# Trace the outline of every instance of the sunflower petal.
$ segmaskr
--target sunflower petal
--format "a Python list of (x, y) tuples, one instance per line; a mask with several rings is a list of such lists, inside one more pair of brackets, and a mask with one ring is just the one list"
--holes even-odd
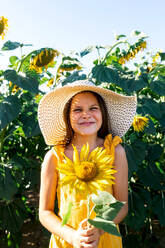
[(87, 161), (89, 152), (89, 145), (87, 141), (86, 148), (84, 154), (84, 160)]
[(73, 155), (73, 160), (74, 164), (79, 164), (80, 160), (79, 162), (79, 155), (77, 149), (74, 145), (72, 145), (74, 150)]
[(70, 176), (66, 176), (61, 179), (60, 182), (61, 185), (65, 185), (70, 183), (70, 182), (75, 180), (76, 179), (75, 175), (72, 176), (68, 175)]
[(88, 161), (92, 161), (95, 157), (99, 149), (99, 147), (96, 148), (91, 152), (89, 156)]
[(65, 159), (67, 164), (71, 167), (73, 167), (73, 163), (71, 159), (69, 159), (63, 152), (63, 155)]
[(81, 150), (80, 155), (80, 161), (83, 161), (84, 159), (84, 154), (86, 149), (86, 145), (84, 144)]

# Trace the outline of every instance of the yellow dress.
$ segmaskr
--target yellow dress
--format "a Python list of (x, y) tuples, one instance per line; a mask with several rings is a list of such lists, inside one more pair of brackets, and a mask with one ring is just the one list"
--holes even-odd
[[(87, 218), (87, 206), (86, 195), (78, 194), (69, 194), (70, 190), (68, 185), (64, 187), (60, 187), (58, 183), (57, 189), (58, 209), (59, 209), (58, 216), (62, 219), (63, 216), (66, 212), (68, 208), (68, 203), (72, 201), (72, 213), (70, 218), (67, 224), (74, 228), (74, 229), (78, 229), (79, 225), (79, 223), (83, 220)], [(98, 248), (122, 248), (122, 240), (120, 237), (106, 233), (104, 233), (100, 238)], [(104, 146), (108, 153), (109, 154), (115, 155), (115, 146), (116, 146), (123, 141), (119, 138), (121, 137), (116, 136), (112, 139), (112, 134), (108, 134), (105, 139)], [(73, 246), (69, 244), (64, 240), (56, 235), (52, 234), (50, 239), (49, 248), (73, 248)], [(57, 161), (60, 162), (63, 158), (62, 153), (65, 149), (62, 147), (54, 147), (52, 150), (56, 156), (57, 157)], [(106, 189), (109, 193), (113, 194), (113, 190), (111, 185)]]

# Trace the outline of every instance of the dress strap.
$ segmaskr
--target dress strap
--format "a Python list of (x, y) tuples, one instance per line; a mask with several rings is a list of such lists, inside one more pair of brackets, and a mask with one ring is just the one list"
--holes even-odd
[(112, 155), (113, 159), (114, 162), (115, 156), (115, 147), (120, 143), (122, 143), (122, 139), (118, 136), (116, 136), (113, 138), (112, 139), (112, 134), (109, 134), (105, 137), (104, 146), (106, 150), (107, 154)]
[(58, 162), (62, 161), (63, 157), (64, 147), (60, 146), (53, 146), (55, 147), (51, 147), (53, 148), (51, 149), (53, 153), (56, 157), (58, 160)]

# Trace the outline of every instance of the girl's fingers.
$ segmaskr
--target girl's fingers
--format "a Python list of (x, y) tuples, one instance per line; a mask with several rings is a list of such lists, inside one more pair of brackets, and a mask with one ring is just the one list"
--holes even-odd
[(87, 229), (91, 227), (92, 227), (91, 224), (88, 223), (88, 219), (84, 219), (79, 225), (79, 228), (83, 229)]
[(91, 236), (84, 236), (81, 238), (81, 242), (89, 243), (95, 241), (96, 237), (93, 235), (89, 235)]
[(81, 243), (83, 248), (97, 248), (98, 247), (98, 243), (95, 241), (88, 244), (89, 243)]

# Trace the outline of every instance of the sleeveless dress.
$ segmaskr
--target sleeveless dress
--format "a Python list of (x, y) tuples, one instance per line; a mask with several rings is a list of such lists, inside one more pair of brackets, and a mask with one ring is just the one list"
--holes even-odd
[[(72, 202), (72, 213), (69, 220), (67, 224), (75, 229), (79, 229), (79, 223), (83, 220), (87, 218), (87, 205), (86, 194), (82, 194), (74, 193), (70, 194), (70, 186), (66, 185), (62, 187), (58, 184), (57, 188), (58, 210), (59, 208), (58, 216), (62, 219), (63, 215), (67, 212), (69, 202)], [(104, 235), (101, 235), (99, 243), (98, 248), (122, 248), (122, 241), (121, 237), (120, 237), (106, 233), (102, 234)], [(116, 135), (113, 139), (111, 134), (107, 135), (104, 142), (104, 146), (106, 150), (107, 153), (112, 155), (114, 159), (115, 153), (115, 146), (122, 142), (121, 138), (117, 136)], [(74, 247), (61, 238), (53, 234), (52, 234), (50, 239), (49, 248), (72, 248)], [(62, 162), (63, 156), (62, 154), (65, 148), (57, 146), (52, 148), (52, 150), (56, 157), (57, 157), (57, 160), (58, 164), (61, 160)], [(110, 193), (113, 194), (112, 184), (105, 189)], [(93, 217), (91, 214), (90, 219), (94, 218), (94, 214)], [(60, 174), (58, 179), (59, 181), (60, 179)]]

